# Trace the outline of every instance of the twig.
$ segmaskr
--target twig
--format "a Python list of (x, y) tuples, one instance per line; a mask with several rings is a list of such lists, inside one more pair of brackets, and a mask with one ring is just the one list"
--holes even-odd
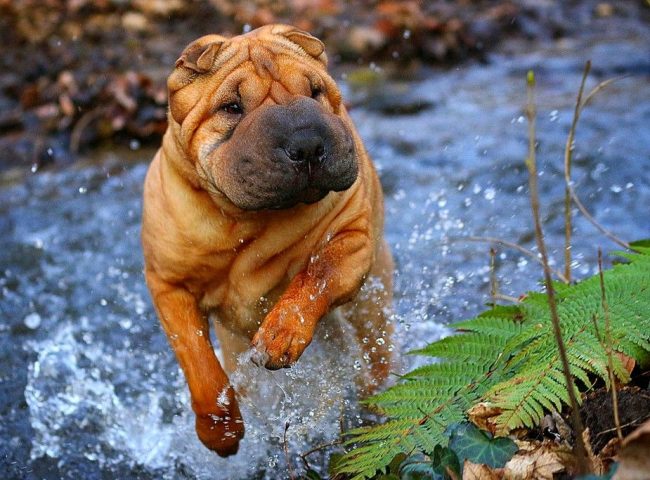
[(79, 153), (82, 137), (84, 131), (90, 123), (104, 114), (104, 107), (97, 107), (92, 110), (86, 112), (81, 116), (72, 129), (70, 136), (70, 151), (74, 154)]
[[(641, 423), (647, 419), (647, 418), (646, 414), (642, 416), (637, 418), (621, 426), (620, 428), (626, 428), (632, 426), (640, 425)], [(602, 431), (595, 435), (597, 437), (614, 431), (618, 428), (616, 427), (608, 429)]]
[(507, 301), (513, 303), (520, 303), (521, 301), (519, 298), (500, 293), (497, 293), (494, 298), (501, 300)]
[(295, 473), (292, 466), (290, 457), (288, 449), (287, 436), (287, 432), (291, 423), (287, 421), (285, 424), (283, 439), (283, 447), (288, 470), (289, 474), (291, 480), (295, 480)]
[(495, 306), (496, 304), (496, 298), (498, 294), (498, 283), (496, 275), (495, 266), (496, 251), (492, 246), (489, 251), (490, 255), (490, 294), (492, 301), (492, 305)]
[(318, 451), (323, 450), (327, 448), (342, 444), (342, 440), (339, 439), (334, 441), (327, 443), (319, 445), (299, 455), (300, 456), (307, 470), (312, 469), (307, 459), (308, 456)]
[[(517, 250), (530, 258), (543, 265), (541, 258), (532, 251), (516, 243), (494, 237), (476, 236), (469, 236), (465, 237), (450, 238), (451, 241), (460, 241), (481, 242), (492, 243)], [(565, 283), (568, 283), (563, 273), (557, 270), (551, 269), (552, 273), (560, 280)]]
[(572, 411), (571, 415), (576, 438), (577, 473), (582, 474), (591, 472), (586, 454), (586, 449), (583, 437), (584, 427), (579, 413), (573, 378), (570, 369), (566, 349), (562, 335), (554, 290), (540, 218), (540, 210), (537, 180), (536, 153), (536, 110), (534, 94), (535, 80), (533, 72), (529, 71), (527, 77), (527, 89), (528, 99), (526, 111), (529, 127), (529, 147), (528, 156), (525, 162), (529, 173), (529, 188), (532, 212), (535, 228), (535, 235), (538, 249), (542, 258), (545, 282), (554, 334), (562, 364)]
[(605, 319), (605, 346), (608, 363), (608, 371), (610, 379), (610, 384), (614, 418), (614, 422), (619, 440), (623, 439), (620, 423), (618, 399), (617, 398), (616, 381), (614, 373), (612, 354), (612, 341), (610, 325), (610, 319), (606, 294), (602, 264), (602, 251), (599, 247), (598, 252), (598, 264), (601, 293), (601, 301)]
[(503, 294), (499, 292), (497, 275), (495, 266), (496, 262), (496, 250), (493, 246), (490, 249), (490, 296), (492, 300), (492, 306), (495, 307), (496, 305), (496, 300), (503, 300), (508, 301), (514, 303), (520, 303), (518, 298)]
[[(583, 74), (576, 101), (572, 123), (567, 138), (564, 154), (564, 168), (567, 175), (570, 179), (571, 171), (572, 154), (574, 146), (575, 133), (581, 110), (582, 98), (587, 77), (591, 68), (591, 62), (587, 61)], [(565, 269), (565, 274), (568, 284), (571, 280), (571, 244), (572, 222), (571, 213), (572, 205), (569, 184), (565, 182), (565, 198), (564, 207), (565, 229), (565, 245), (564, 249)]]
[[(570, 229), (570, 212), (569, 215), (569, 222), (567, 225), (567, 211), (570, 211), (570, 206), (567, 206), (566, 196), (570, 197), (585, 218), (604, 235), (623, 248), (630, 249), (629, 243), (619, 238), (595, 220), (595, 219), (589, 212), (576, 194), (571, 178), (571, 159), (576, 126), (583, 109), (596, 94), (614, 81), (618, 80), (618, 78), (602, 82), (589, 92), (584, 101), (582, 101), (582, 97), (584, 90), (584, 85), (591, 66), (589, 60), (586, 64), (581, 85), (579, 92), (571, 128), (569, 134), (565, 148), (564, 176), (565, 178), (565, 263), (567, 260), (567, 241), (570, 241), (570, 232), (566, 233), (567, 229)], [(569, 265), (565, 265), (565, 269), (571, 268)], [(566, 276), (570, 279), (570, 271)], [(570, 252), (568, 256), (570, 261)]]

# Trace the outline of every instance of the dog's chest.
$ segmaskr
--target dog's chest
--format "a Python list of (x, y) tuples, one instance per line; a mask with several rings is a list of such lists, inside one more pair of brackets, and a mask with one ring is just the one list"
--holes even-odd
[(286, 288), (288, 279), (265, 294), (254, 297), (244, 297), (237, 293), (235, 289), (229, 289), (223, 285), (206, 292), (201, 301), (201, 308), (210, 314), (218, 322), (229, 330), (252, 338), (266, 316), (271, 310)]

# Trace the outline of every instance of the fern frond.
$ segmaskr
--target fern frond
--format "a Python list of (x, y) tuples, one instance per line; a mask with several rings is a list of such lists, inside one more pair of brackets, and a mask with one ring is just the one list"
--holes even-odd
[[(356, 480), (371, 478), (386, 467), (397, 454), (431, 453), (437, 445), (447, 446), (446, 427), (465, 419), (467, 410), (481, 400), (500, 408), (501, 413), (493, 419), (497, 426), (497, 433), (506, 433), (515, 428), (535, 426), (548, 411), (561, 409), (569, 403), (567, 387), (553, 334), (547, 295), (540, 293), (529, 293), (518, 305), (505, 307), (496, 306), (475, 318), (453, 325), (458, 334), (440, 340), (412, 353), (437, 358), (437, 362), (416, 369), (403, 377), (400, 383), (364, 402), (387, 415), (388, 421), (380, 425), (352, 430), (346, 444), (355, 446), (337, 465), (337, 471), (351, 475)], [(609, 309), (610, 331), (606, 333), (599, 278), (593, 276), (574, 285), (557, 284), (557, 308), (571, 373), (580, 382), (576, 384), (576, 396), (580, 399), (578, 387), (591, 388), (594, 379), (600, 379), (610, 388), (607, 350), (622, 352), (638, 361), (650, 359), (650, 248), (639, 247), (639, 252), (622, 254), (630, 263), (619, 264), (603, 274)], [(612, 357), (614, 375), (623, 383), (629, 381), (629, 375), (618, 355)]]

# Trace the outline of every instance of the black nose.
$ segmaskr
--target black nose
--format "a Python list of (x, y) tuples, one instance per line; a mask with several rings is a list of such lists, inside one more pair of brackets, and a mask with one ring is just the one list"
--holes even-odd
[(326, 155), (325, 142), (321, 135), (316, 131), (309, 129), (295, 131), (291, 136), (287, 144), (286, 151), (289, 158), (294, 162), (314, 165), (323, 162)]

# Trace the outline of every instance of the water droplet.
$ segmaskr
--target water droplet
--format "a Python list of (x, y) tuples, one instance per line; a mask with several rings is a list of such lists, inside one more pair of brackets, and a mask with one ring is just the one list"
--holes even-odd
[(489, 201), (493, 201), (495, 197), (496, 193), (496, 190), (493, 188), (486, 188), (485, 192), (484, 193), (484, 198)]
[(50, 146), (50, 148), (47, 148), (46, 153), (47, 151), (48, 156), (53, 156), (53, 150)]
[(107, 306), (108, 303), (106, 299), (102, 298), (100, 301), (100, 305), (103, 306)]
[(249, 24), (244, 24), (242, 28), (243, 33), (247, 33), (251, 31), (252, 29), (251, 25)]
[(34, 312), (29, 314), (24, 318), (24, 325), (31, 329), (36, 329), (40, 326), (41, 322), (41, 317), (38, 313)]
[(132, 139), (129, 143), (129, 148), (134, 151), (139, 149), (141, 145), (139, 140), (137, 139)]
[(622, 187), (616, 184), (610, 187), (610, 190), (614, 193), (620, 193), (623, 189)]
[(549, 115), (549, 119), (551, 122), (555, 122), (558, 118), (559, 117), (559, 113), (558, 110), (552, 110)]
[(405, 39), (409, 39), (411, 36), (411, 31), (407, 29), (403, 31), (403, 38)]
[(78, 191), (80, 194), (84, 194), (87, 193), (87, 187), (82, 187), (84, 186), (80, 187), (79, 187)]
[(32, 173), (36, 173), (38, 170), (38, 165), (39, 164), (35, 163), (31, 166), (30, 170)]

